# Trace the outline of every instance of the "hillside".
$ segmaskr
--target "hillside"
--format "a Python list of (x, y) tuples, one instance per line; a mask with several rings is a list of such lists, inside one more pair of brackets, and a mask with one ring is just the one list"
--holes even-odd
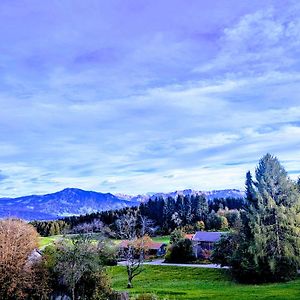
[(15, 198), (0, 198), (0, 217), (5, 217), (10, 216), (22, 218), (28, 220), (49, 220), (72, 215), (80, 215), (100, 211), (120, 208), (130, 206), (137, 205), (137, 202), (120, 199), (112, 194), (108, 193), (101, 193), (92, 191), (88, 191), (72, 188), (68, 188), (55, 193), (43, 195), (34, 195)]

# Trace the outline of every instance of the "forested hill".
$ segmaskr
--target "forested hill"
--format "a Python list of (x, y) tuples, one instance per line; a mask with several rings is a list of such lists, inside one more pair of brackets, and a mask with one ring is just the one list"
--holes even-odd
[(68, 188), (55, 193), (43, 195), (34, 195), (16, 198), (0, 198), (0, 217), (8, 217), (8, 216), (21, 218), (27, 220), (51, 220), (74, 215), (82, 215), (94, 212), (114, 209), (118, 209), (130, 206), (137, 206), (139, 202), (120, 199), (114, 195), (109, 193), (100, 193), (92, 191), (85, 191), (80, 189)]

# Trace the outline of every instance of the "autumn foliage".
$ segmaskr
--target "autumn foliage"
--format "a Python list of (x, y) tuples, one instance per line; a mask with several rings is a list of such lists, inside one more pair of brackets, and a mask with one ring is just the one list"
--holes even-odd
[(32, 290), (34, 284), (35, 262), (30, 257), (33, 252), (37, 247), (38, 239), (38, 235), (34, 227), (21, 220), (13, 219), (7, 219), (3, 220), (0, 220), (0, 299), (26, 299), (28, 291)]

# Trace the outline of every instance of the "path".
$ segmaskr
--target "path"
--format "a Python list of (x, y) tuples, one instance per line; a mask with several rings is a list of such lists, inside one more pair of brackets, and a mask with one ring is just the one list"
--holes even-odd
[[(147, 262), (144, 262), (144, 265), (153, 265), (168, 266), (187, 267), (207, 268), (218, 269), (229, 269), (226, 266), (222, 267), (220, 265), (214, 264), (188, 264), (170, 263), (164, 263), (164, 260), (162, 259), (158, 259), (156, 260), (151, 261)], [(126, 264), (125, 260), (120, 262), (118, 262), (118, 265), (125, 266)]]

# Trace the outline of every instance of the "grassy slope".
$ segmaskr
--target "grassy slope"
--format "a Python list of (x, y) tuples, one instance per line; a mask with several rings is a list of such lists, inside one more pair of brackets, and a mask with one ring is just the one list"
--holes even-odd
[[(300, 299), (300, 278), (294, 281), (286, 283), (258, 285), (243, 285), (232, 282), (225, 270), (184, 267), (156, 266), (145, 266), (145, 271), (136, 278), (133, 283), (134, 287), (131, 291), (132, 294), (147, 293), (155, 293), (162, 299), (220, 299), (224, 300), (265, 299), (279, 300)], [(126, 290), (126, 271), (124, 267), (116, 266), (118, 267), (111, 267), (108, 271), (112, 278), (112, 285), (115, 290)]]

